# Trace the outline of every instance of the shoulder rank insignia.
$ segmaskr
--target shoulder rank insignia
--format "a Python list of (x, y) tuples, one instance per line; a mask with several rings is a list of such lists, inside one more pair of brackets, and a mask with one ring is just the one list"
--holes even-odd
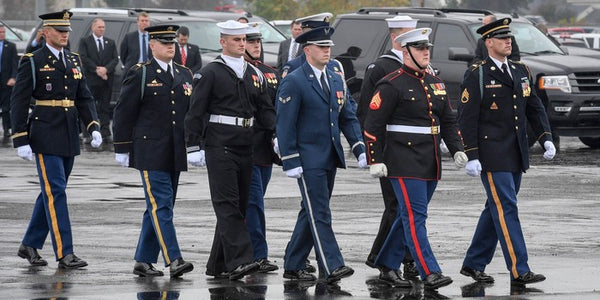
[(285, 98), (281, 96), (280, 95), (279, 100), (280, 102), (284, 104), (290, 101), (291, 100), (291, 96), (285, 97)]
[(29, 57), (33, 57), (34, 56), (33, 53), (25, 53), (24, 56)]
[(461, 103), (467, 103), (469, 100), (469, 93), (467, 89), (465, 88), (462, 93), (461, 98)]
[(382, 99), (381, 99), (380, 95), (380, 91), (378, 91), (372, 98), (370, 103), (369, 106), (371, 110), (378, 110), (381, 106)]

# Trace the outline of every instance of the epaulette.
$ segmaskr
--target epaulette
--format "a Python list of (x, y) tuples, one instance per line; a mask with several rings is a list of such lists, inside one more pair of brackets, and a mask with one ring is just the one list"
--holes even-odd
[(526, 65), (521, 61), (517, 61), (509, 59), (509, 61), (513, 63), (513, 64)]
[(35, 56), (32, 54), (34, 53), (26, 53), (22, 56), (31, 57)]
[(137, 70), (141, 68), (143, 64), (142, 63), (138, 63), (133, 66), (131, 67), (135, 70)]
[(72, 55), (79, 56), (79, 53), (73, 52), (71, 52)]
[(469, 71), (473, 71), (475, 70), (486, 63), (486, 60), (482, 60), (482, 61), (477, 62), (469, 66)]
[(176, 63), (178, 62), (173, 61), (174, 64), (178, 66), (182, 67), (186, 69), (190, 69), (188, 67), (182, 64)]

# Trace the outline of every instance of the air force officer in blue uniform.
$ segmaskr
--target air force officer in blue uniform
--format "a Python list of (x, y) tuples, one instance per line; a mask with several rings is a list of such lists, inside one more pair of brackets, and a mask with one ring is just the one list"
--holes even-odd
[(460, 273), (480, 282), (493, 282), (494, 278), (483, 272), (492, 259), (499, 240), (512, 283), (525, 284), (543, 281), (545, 276), (530, 271), (525, 241), (518, 216), (517, 197), (522, 175), (529, 167), (527, 128), (529, 122), (535, 135), (545, 148), (544, 159), (552, 159), (556, 151), (553, 143), (548, 120), (544, 107), (535, 92), (534, 82), (528, 68), (523, 64), (507, 59), (511, 52), (510, 18), (504, 18), (480, 27), (477, 32), (481, 34), (490, 55), (480, 63), (473, 66), (466, 72), (460, 104), (458, 123), (464, 142), (464, 148), (469, 160), (466, 166), (467, 175), (480, 176), (488, 197), (480, 217), (470, 246), (467, 252)]
[(314, 246), (321, 273), (329, 283), (351, 275), (355, 272), (345, 265), (333, 232), (329, 203), (334, 183), (336, 168), (345, 168), (344, 152), (340, 140), (340, 131), (344, 133), (361, 167), (367, 167), (359, 121), (356, 117), (356, 104), (344, 88), (343, 79), (340, 75), (326, 68), (330, 55), (330, 48), (333, 44), (330, 37), (334, 30), (329, 27), (321, 27), (299, 35), (297, 41), (304, 45), (304, 50), (307, 60), (301, 67), (288, 75), (281, 83), (277, 97), (277, 122), (276, 127), (279, 148), (282, 156), (283, 169), (288, 177), (297, 178), (302, 196), (301, 209), (291, 239), (286, 248), (284, 259), (284, 278), (295, 280), (315, 281), (315, 276), (304, 271), (306, 258)]

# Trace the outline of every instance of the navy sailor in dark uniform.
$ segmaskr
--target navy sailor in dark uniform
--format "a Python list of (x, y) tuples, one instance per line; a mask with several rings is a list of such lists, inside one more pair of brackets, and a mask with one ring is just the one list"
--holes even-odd
[(457, 166), (463, 167), (467, 160), (458, 133), (453, 112), (442, 80), (430, 74), (426, 70), (430, 60), (429, 49), (432, 45), (428, 39), (431, 29), (427, 28), (414, 29), (396, 37), (396, 42), (400, 42), (403, 50), (404, 62), (402, 68), (384, 77), (377, 85), (366, 116), (364, 133), (367, 143), (371, 175), (375, 177), (388, 176), (399, 203), (400, 211), (375, 262), (382, 270), (381, 278), (396, 285), (401, 286), (405, 284), (395, 272), (399, 267), (405, 251), (405, 241), (417, 265), (418, 271), (425, 287), (434, 289), (450, 284), (453, 279), (443, 275), (429, 243), (426, 230), (427, 208), (441, 175), (442, 170), (439, 146), (441, 137), (445, 140)]
[(356, 116), (356, 105), (344, 85), (342, 76), (328, 69), (326, 65), (330, 60), (330, 48), (333, 44), (330, 37), (334, 30), (329, 27), (320, 27), (299, 35), (296, 40), (304, 46), (303, 50), (307, 60), (301, 67), (290, 73), (283, 79), (278, 91), (277, 100), (277, 124), (276, 128), (279, 148), (282, 156), (283, 169), (288, 177), (297, 178), (302, 198), (301, 206), (293, 233), (285, 251), (283, 277), (290, 280), (311, 281), (316, 280), (315, 276), (305, 271), (307, 257), (314, 247), (321, 275), (329, 282), (334, 282), (353, 274), (354, 270), (345, 264), (333, 231), (331, 213), (329, 204), (335, 179), (336, 169), (345, 167), (344, 153), (340, 139), (341, 131), (351, 146), (352, 151), (359, 161), (359, 166), (365, 169), (367, 165), (360, 125)]
[(184, 130), (184, 118), (189, 106), (192, 87), (192, 72), (186, 67), (173, 62), (177, 25), (161, 25), (146, 27), (153, 56), (149, 61), (136, 64), (127, 72), (114, 113), (114, 144), (117, 162), (124, 167), (133, 167), (140, 171), (146, 202), (146, 209), (143, 214), (142, 227), (135, 255), (135, 263), (133, 273), (143, 277), (148, 276), (162, 276), (163, 272), (154, 268), (160, 250), (163, 255), (165, 266), (169, 266), (171, 277), (178, 277), (193, 270), (193, 265), (189, 262), (184, 261), (179, 247), (173, 222), (173, 212), (178, 186), (180, 172), (187, 170), (186, 148)]
[[(397, 16), (385, 19), (388, 25), (390, 38), (392, 41), (392, 48), (382, 55), (374, 62), (368, 65), (366, 70), (361, 88), (360, 99), (357, 104), (357, 116), (361, 124), (361, 128), (364, 128), (364, 124), (369, 108), (369, 104), (378, 81), (387, 75), (398, 69), (402, 66), (404, 57), (403, 56), (401, 43), (395, 41), (396, 37), (416, 27), (417, 21), (409, 16)], [(370, 252), (365, 263), (371, 267), (376, 268), (375, 260), (388, 235), (397, 215), (398, 202), (391, 184), (388, 178), (383, 177), (379, 178), (384, 204), (384, 210), (381, 219), (380, 226)], [(402, 261), (404, 268), (404, 277), (413, 277), (419, 275), (414, 260), (411, 256), (410, 251), (405, 251), (405, 256)], [(381, 272), (382, 278), (386, 279), (386, 272)]]
[[(25, 54), (21, 60), (11, 100), (11, 111), (13, 135), (13, 143), (19, 157), (32, 161), (35, 155), (41, 191), (36, 201), (30, 222), (18, 252), (19, 256), (28, 260), (31, 265), (47, 265), (46, 261), (39, 256), (37, 249), (41, 249), (49, 231), (59, 268), (79, 268), (87, 266), (87, 262), (77, 257), (73, 252), (72, 234), (67, 204), (66, 185), (74, 163), (74, 157), (80, 154), (79, 129), (79, 121), (83, 121), (92, 137), (91, 145), (96, 148), (101, 145), (102, 139), (94, 101), (82, 72), (82, 65), (78, 54), (72, 53), (66, 49), (69, 37), (71, 12), (64, 11), (39, 15), (43, 22), (43, 32), (46, 41), (45, 46), (31, 53)], [(36, 99), (33, 111), (29, 113), (31, 98)]]
[(223, 50), (222, 54), (194, 75), (194, 87), (189, 111), (186, 116), (185, 121), (189, 162), (195, 166), (207, 166), (211, 198), (217, 221), (213, 243), (207, 265), (206, 275), (216, 277), (227, 277), (231, 280), (236, 280), (259, 270), (259, 264), (254, 262), (252, 242), (245, 223), (252, 170), (253, 124), (259, 124), (266, 129), (273, 129), (275, 122), (275, 111), (268, 93), (265, 78), (258, 69), (244, 60), (247, 25), (232, 20), (217, 23), (221, 33), (220, 43)]
[(493, 282), (494, 278), (484, 272), (485, 268), (491, 261), (499, 240), (512, 283), (522, 285), (546, 280), (543, 275), (530, 272), (526, 246), (518, 215), (517, 198), (521, 182), (521, 176), (529, 167), (529, 159), (527, 129), (529, 123), (537, 139), (545, 148), (544, 158), (550, 160), (556, 153), (545, 108), (536, 94), (532, 77), (528, 68), (521, 63), (507, 59), (511, 52), (510, 18), (504, 18), (480, 27), (477, 31), (485, 41), (489, 56), (480, 63), (473, 66), (466, 72), (462, 87), (458, 122), (465, 145), (465, 151), (469, 160), (466, 166), (467, 175), (480, 176), (487, 195), (487, 200), (481, 214), (470, 246), (467, 251), (460, 273), (481, 282)]
[[(281, 163), (278, 157), (274, 150), (274, 128), (260, 123), (257, 121), (253, 127), (254, 132), (253, 143), (253, 162), (248, 206), (246, 216), (246, 224), (252, 241), (254, 257), (255, 261), (259, 263), (260, 267), (259, 272), (265, 273), (277, 270), (279, 266), (268, 260), (268, 247), (266, 239), (266, 224), (264, 206), (264, 196), (272, 174), (273, 163)], [(261, 23), (255, 22), (251, 22), (246, 33), (246, 48), (244, 57), (246, 61), (254, 66), (263, 74), (266, 81), (268, 95), (273, 106), (279, 83), (279, 78), (277, 70), (265, 64), (260, 60), (262, 48), (262, 35), (260, 32)]]

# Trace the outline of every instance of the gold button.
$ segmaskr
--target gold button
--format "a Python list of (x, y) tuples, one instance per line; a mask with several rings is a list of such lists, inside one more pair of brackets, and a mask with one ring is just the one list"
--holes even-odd
[[(67, 76), (67, 75), (65, 75), (64, 77), (66, 80)], [(51, 77), (46, 77), (49, 79)]]
[(429, 107), (433, 107), (431, 106), (433, 105), (430, 101), (429, 106)]
[(154, 92), (154, 95), (157, 95), (157, 92)]
[(424, 91), (425, 89), (427, 92), (428, 88), (429, 87), (424, 87)]
[(518, 130), (518, 126), (515, 126), (515, 129)]
[(496, 95), (494, 94), (492, 94), (492, 97), (496, 97)]
[(432, 111), (429, 111), (429, 115), (432, 115)]
[(174, 121), (171, 123), (174, 125), (177, 123)]
[(407, 144), (409, 145), (407, 146), (411, 146), (412, 144), (413, 143), (409, 141)]
[(177, 113), (174, 111), (172, 111), (172, 114), (175, 115)]
[(144, 136), (142, 137), (145, 139), (148, 137)]
[(65, 86), (65, 90), (69, 89), (68, 88), (68, 86)]
[(171, 94), (174, 94), (174, 91), (172, 89)]
[(517, 97), (517, 95), (513, 95), (513, 98), (516, 99)]
[(518, 116), (515, 116), (515, 120), (518, 120)]
[(36, 120), (40, 119), (38, 118), (40, 117), (35, 117)]
[(374, 151), (370, 151), (371, 154), (374, 154)]
[(68, 111), (68, 108), (65, 108), (65, 111)]
[[(424, 80), (421, 79), (420, 82), (423, 83), (424, 83)], [(418, 77), (418, 73), (414, 73), (417, 75)]]
[(171, 102), (174, 106), (175, 102), (175, 101), (171, 101)]
[(517, 106), (515, 105), (512, 107), (515, 109), (517, 109)]
[(333, 122), (332, 124), (331, 122), (331, 126), (334, 126)]

